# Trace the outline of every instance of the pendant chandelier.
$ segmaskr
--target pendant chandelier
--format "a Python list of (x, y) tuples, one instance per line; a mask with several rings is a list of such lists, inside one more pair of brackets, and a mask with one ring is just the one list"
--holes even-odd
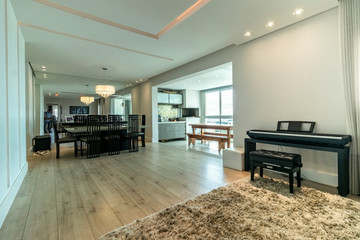
[(80, 101), (85, 104), (88, 105), (89, 105), (94, 102), (94, 97), (85, 96), (81, 96), (83, 97), (80, 97)]
[[(112, 85), (96, 85), (96, 86), (95, 90), (97, 94), (98, 94), (104, 98), (106, 99), (107, 98), (113, 94), (115, 93), (115, 87)], [(105, 71), (108, 69), (104, 67), (101, 69), (104, 70), (104, 80), (105, 78)]]
[(105, 98), (106, 98), (110, 96), (115, 93), (115, 87), (112, 85), (96, 85), (96, 93)]
[[(87, 105), (90, 105), (93, 101), (94, 103), (94, 97), (86, 96), (81, 96), (80, 99), (81, 102)], [(88, 91), (87, 92), (88, 85), (86, 85), (86, 86), (86, 94)]]

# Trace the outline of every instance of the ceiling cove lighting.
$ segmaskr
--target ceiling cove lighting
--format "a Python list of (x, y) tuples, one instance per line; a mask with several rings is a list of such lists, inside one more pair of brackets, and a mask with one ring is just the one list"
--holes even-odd
[(85, 96), (81, 96), (83, 97), (80, 97), (80, 101), (85, 104), (88, 105), (89, 105), (94, 102), (94, 97)]
[(265, 27), (270, 28), (274, 26), (274, 22), (272, 21), (268, 22), (265, 26)]
[(299, 8), (301, 9), (296, 9), (293, 13), (294, 16), (298, 16), (303, 14), (304, 13), (304, 9)]
[[(95, 90), (97, 94), (98, 94), (104, 98), (106, 99), (107, 98), (115, 93), (115, 87), (112, 85), (96, 85), (96, 86)], [(107, 69), (108, 68), (104, 67), (101, 69), (104, 70), (104, 80), (105, 78), (105, 72)]]
[(246, 37), (250, 37), (252, 35), (251, 32), (245, 32), (244, 35)]

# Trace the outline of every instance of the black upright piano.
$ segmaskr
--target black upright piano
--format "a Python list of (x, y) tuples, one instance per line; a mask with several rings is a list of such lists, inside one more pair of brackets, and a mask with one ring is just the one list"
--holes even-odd
[(351, 135), (332, 134), (313, 133), (315, 122), (285, 121), (278, 121), (277, 131), (261, 130), (251, 130), (247, 131), (247, 135), (251, 138), (245, 138), (245, 170), (250, 171), (249, 153), (256, 150), (256, 143), (260, 143), (267, 144), (284, 146), (317, 150), (323, 151), (336, 152), (338, 159), (338, 193), (342, 196), (347, 196), (349, 193), (349, 146), (351, 142)]

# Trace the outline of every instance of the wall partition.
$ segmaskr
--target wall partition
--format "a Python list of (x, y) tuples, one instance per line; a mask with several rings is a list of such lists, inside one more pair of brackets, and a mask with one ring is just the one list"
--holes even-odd
[(9, 0), (0, 1), (0, 104), (0, 184), (0, 228), (13, 202), (27, 171), (26, 152), (26, 124), (25, 81), (25, 43), (21, 32), (17, 24), (17, 20)]

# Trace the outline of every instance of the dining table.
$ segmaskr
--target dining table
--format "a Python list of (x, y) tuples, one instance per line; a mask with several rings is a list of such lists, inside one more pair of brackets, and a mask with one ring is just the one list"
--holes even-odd
[[(72, 136), (76, 137), (77, 136), (82, 136), (86, 135), (87, 131), (87, 126), (73, 126), (69, 127), (64, 127), (63, 129)], [(140, 124), (139, 129), (142, 129), (142, 134), (138, 134), (141, 138), (142, 147), (145, 147), (145, 133), (144, 129), (149, 127), (146, 125), (141, 125)], [(119, 131), (120, 135), (124, 135), (128, 133), (128, 126), (124, 124), (125, 125), (120, 126)], [(100, 126), (100, 129), (101, 135), (105, 136), (109, 130), (109, 129), (107, 125), (102, 125), (104, 126)], [(107, 148), (106, 149), (106, 145), (104, 142), (100, 145), (102, 145), (102, 152), (105, 152)], [(123, 143), (123, 147), (126, 148), (127, 144)]]

